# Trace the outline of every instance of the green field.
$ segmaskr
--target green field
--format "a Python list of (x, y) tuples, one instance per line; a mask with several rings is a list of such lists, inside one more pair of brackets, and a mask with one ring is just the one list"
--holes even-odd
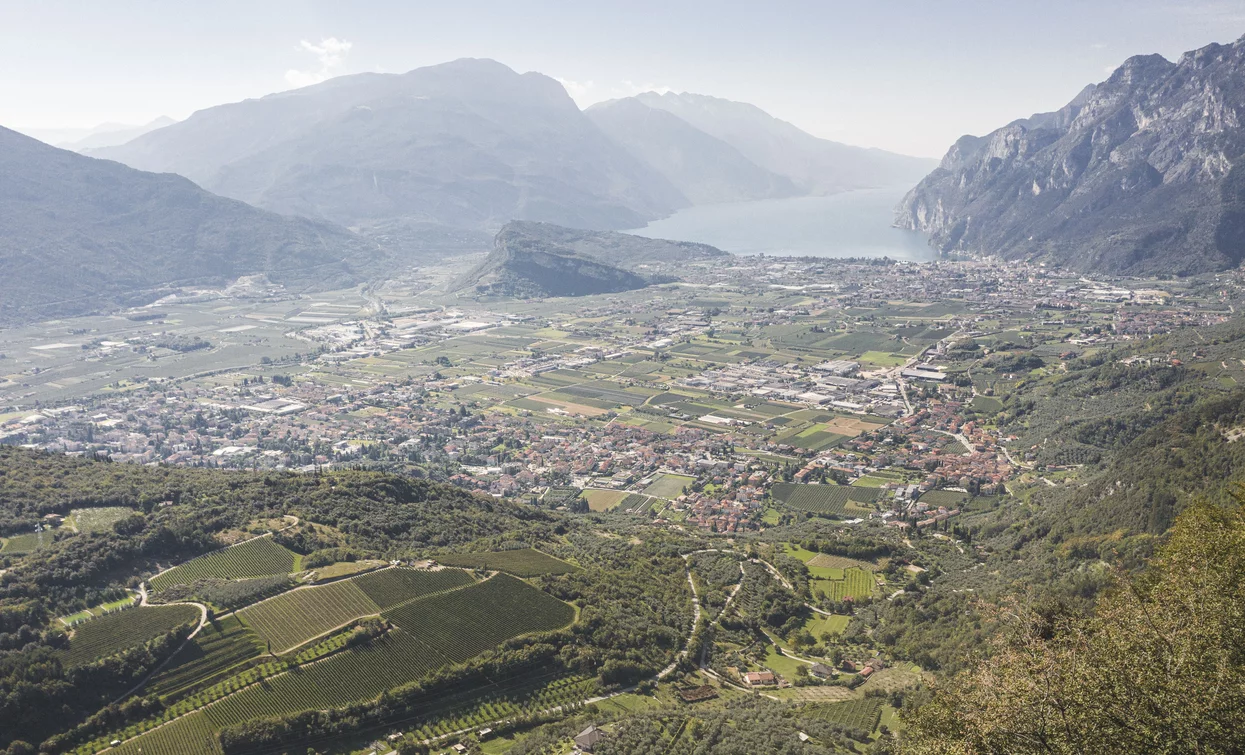
[(848, 486), (788, 483), (776, 483), (771, 490), (774, 500), (784, 504), (787, 508), (819, 515), (834, 516), (869, 511), (856, 504), (873, 503), (877, 498), (877, 491), (873, 489)]
[(151, 587), (156, 591), (206, 578), (238, 579), (285, 574), (296, 570), (296, 554), (277, 544), (270, 537), (260, 537), (199, 557), (160, 574), (150, 580)]
[(966, 503), (969, 497), (967, 493), (940, 489), (941, 490), (931, 490), (924, 493), (919, 497), (918, 501), (934, 507), (941, 506), (945, 506), (948, 508), (957, 508)]
[(253, 684), (207, 707), (126, 742), (112, 750), (120, 755), (183, 755), (199, 753), (221, 753), (211, 732), (248, 720), (283, 715), (305, 710), (321, 710), (372, 699), (389, 689), (405, 684), (449, 663), (466, 659), (518, 634), (560, 628), (575, 618), (573, 608), (511, 576), (499, 575), (483, 582), (410, 602), (384, 615), (398, 627), (370, 644), (356, 647)]
[(473, 553), (451, 554), (436, 557), (437, 561), (445, 565), (469, 568), (479, 568), (504, 572), (521, 577), (530, 577), (546, 574), (565, 574), (577, 570), (574, 565), (532, 549), (520, 549), (483, 553)]
[(410, 600), (468, 584), (474, 581), (469, 573), (456, 569), (445, 569), (437, 571), (429, 571), (400, 568), (390, 568), (364, 575), (351, 580), (383, 611)]
[(830, 600), (840, 601), (846, 598), (858, 599), (870, 596), (875, 586), (875, 582), (871, 573), (861, 569), (851, 568), (843, 571), (843, 579), (838, 580), (824, 579), (814, 579), (809, 582), (814, 594), (823, 591)]
[(582, 497), (588, 502), (590, 510), (596, 512), (607, 511), (621, 503), (629, 494), (625, 491), (594, 489), (585, 489), (582, 493)]
[(499, 574), (483, 582), (409, 603), (385, 613), (386, 618), (413, 635), (453, 662), (461, 662), (511, 637), (534, 632), (558, 629), (571, 623), (575, 615), (572, 607), (513, 577)]
[(693, 482), (694, 478), (680, 475), (666, 474), (661, 474), (648, 486), (643, 491), (646, 495), (673, 500), (683, 493), (687, 487)]
[(870, 733), (877, 727), (883, 704), (883, 699), (878, 696), (824, 705), (818, 705), (811, 708), (817, 718), (865, 732)]
[(221, 673), (235, 666), (260, 655), (264, 646), (258, 635), (235, 616), (221, 618), (213, 624), (207, 624), (201, 632), (175, 655), (169, 665), (152, 680), (149, 689), (160, 695), (176, 695), (187, 687), (213, 684)]
[(66, 524), (70, 524), (80, 532), (94, 532), (109, 531), (115, 523), (134, 513), (134, 510), (126, 507), (101, 507), (93, 508), (72, 509)]
[(54, 540), (54, 533), (46, 530), (39, 532), (25, 533), (6, 538), (0, 548), (0, 554), (20, 555), (33, 552), (51, 545)]
[(141, 645), (164, 634), (181, 624), (199, 621), (200, 611), (191, 605), (140, 607), (113, 613), (78, 624), (73, 631), (68, 650), (62, 653), (63, 662), (68, 666), (85, 664)]
[(323, 585), (292, 590), (238, 611), (238, 616), (271, 646), (272, 652), (280, 654), (360, 617), (380, 613), (381, 609), (353, 580), (344, 580)]
[(809, 632), (820, 641), (822, 634), (841, 635), (850, 621), (850, 616), (838, 615), (829, 616), (815, 613), (812, 617), (807, 620), (804, 626), (804, 630)]

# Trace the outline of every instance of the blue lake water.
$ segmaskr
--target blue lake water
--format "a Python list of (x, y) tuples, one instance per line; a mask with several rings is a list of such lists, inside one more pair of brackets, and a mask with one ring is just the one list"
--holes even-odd
[(699, 206), (680, 211), (669, 217), (627, 232), (648, 237), (705, 243), (736, 254), (756, 254), (831, 257), (887, 257), (904, 260), (933, 260), (936, 256), (923, 234), (891, 227), (894, 209), (910, 186), (852, 191), (823, 197), (805, 197)]

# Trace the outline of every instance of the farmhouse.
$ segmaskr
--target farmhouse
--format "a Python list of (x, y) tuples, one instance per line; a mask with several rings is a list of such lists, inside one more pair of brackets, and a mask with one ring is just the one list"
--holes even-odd
[(771, 671), (763, 671), (759, 672), (749, 672), (744, 675), (745, 681), (751, 686), (758, 686), (775, 685), (777, 682), (775, 674)]
[(575, 746), (585, 752), (592, 752), (595, 745), (601, 741), (606, 735), (594, 725), (590, 725), (578, 735), (574, 737)]
[(815, 663), (809, 668), (809, 673), (813, 676), (820, 679), (827, 679), (832, 677), (836, 673), (829, 667), (820, 663)]

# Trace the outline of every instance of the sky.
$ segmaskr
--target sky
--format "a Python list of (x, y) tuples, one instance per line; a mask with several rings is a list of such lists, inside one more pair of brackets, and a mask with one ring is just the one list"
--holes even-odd
[(354, 0), (350, 3), (289, 0), (179, 2), (0, 0), (0, 125), (21, 129), (82, 128), (105, 122), (142, 124), (164, 114), (183, 119), (195, 110), (302, 86), (338, 75), (368, 71), (397, 73), (462, 57), (491, 57), (519, 71), (537, 71), (559, 79), (581, 106), (650, 89), (694, 92), (749, 102), (822, 138), (936, 158), (961, 134), (983, 134), (1014, 119), (1058, 108), (1133, 54), (1159, 53), (1170, 59), (1213, 42), (1228, 43), (1245, 34), (1245, 0), (1047, 0), (1039, 4), (995, 0), (810, 0), (806, 2), (683, 2), (679, 0), (608, 2)]

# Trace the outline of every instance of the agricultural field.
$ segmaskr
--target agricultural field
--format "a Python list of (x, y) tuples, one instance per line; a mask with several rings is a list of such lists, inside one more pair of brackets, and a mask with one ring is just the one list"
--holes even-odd
[(361, 617), (380, 613), (380, 607), (370, 599), (354, 580), (345, 580), (322, 585), (295, 589), (240, 610), (237, 615), (266, 642), (271, 644), (272, 652), (281, 654), (327, 632)]
[(333, 580), (381, 568), (388, 563), (381, 560), (360, 560), (358, 561), (343, 561), (313, 568), (316, 583)]
[(469, 584), (475, 581), (469, 573), (458, 569), (445, 569), (437, 571), (416, 570), (403, 568), (390, 568), (364, 575), (351, 580), (365, 593), (367, 597), (381, 609), (385, 610), (411, 600)]
[(162, 590), (172, 586), (209, 578), (238, 579), (286, 574), (297, 570), (297, 563), (300, 559), (291, 551), (277, 544), (270, 537), (260, 537), (199, 557), (164, 572), (151, 579), (150, 583), (153, 589)]
[(877, 727), (883, 705), (883, 698), (871, 697), (820, 706), (816, 706), (814, 714), (817, 718), (869, 733), (873, 732)]
[(968, 501), (969, 495), (963, 492), (946, 490), (931, 490), (922, 494), (918, 500), (932, 507), (945, 506), (948, 508), (957, 508)]
[(95, 617), (99, 617), (120, 610), (128, 608), (134, 604), (139, 598), (137, 594), (130, 594), (123, 598), (91, 607), (67, 616), (60, 617), (61, 623), (67, 626), (71, 626)]
[(837, 615), (829, 616), (821, 614), (815, 614), (806, 621), (803, 629), (819, 640), (824, 634), (841, 635), (847, 627), (850, 621), (850, 617), (845, 615)]
[(861, 569), (851, 568), (843, 571), (843, 579), (810, 579), (810, 586), (814, 595), (823, 592), (829, 600), (840, 601), (846, 598), (858, 599), (871, 596), (876, 584), (872, 574)]
[(601, 512), (607, 511), (617, 506), (629, 495), (626, 491), (595, 489), (585, 489), (581, 495), (588, 503), (590, 511)]
[(384, 617), (415, 636), (451, 661), (459, 663), (512, 637), (533, 632), (554, 630), (569, 625), (576, 615), (572, 607), (513, 577), (500, 574), (485, 581), (460, 589), (411, 602), (385, 613)]
[(867, 562), (840, 556), (819, 553), (807, 561), (807, 566), (815, 568), (836, 568), (841, 570), (845, 569), (856, 568), (872, 571), (877, 570), (877, 565)]
[(235, 666), (258, 656), (263, 652), (264, 644), (257, 634), (238, 619), (235, 614), (207, 624), (201, 632), (175, 655), (170, 664), (153, 679), (148, 689), (162, 696), (178, 696), (180, 692), (190, 687), (211, 684), (218, 680), (222, 673)]
[(38, 532), (24, 533), (3, 539), (3, 544), (0, 548), (0, 554), (13, 555), (23, 555), (50, 546), (54, 540), (54, 532), (46, 530)]
[(72, 509), (65, 525), (81, 532), (99, 532), (111, 530), (113, 524), (134, 513), (134, 510), (126, 507), (101, 507), (95, 508)]
[(504, 572), (525, 578), (546, 574), (564, 574), (577, 570), (576, 566), (533, 549), (514, 550), (480, 553), (451, 554), (435, 557), (438, 562), (445, 565), (467, 568), (480, 568)]
[(867, 512), (873, 510), (857, 504), (868, 504), (877, 500), (877, 489), (847, 486), (788, 483), (779, 483), (774, 485), (771, 492), (775, 501), (784, 504), (787, 508), (819, 515), (834, 516)]
[(220, 752), (210, 733), (244, 721), (308, 710), (326, 709), (371, 699), (386, 691), (418, 678), (450, 662), (463, 660), (521, 633), (555, 629), (572, 621), (575, 609), (514, 578), (500, 574), (487, 581), (408, 603), (386, 615), (398, 627), (370, 644), (356, 647), (253, 684), (197, 711), (122, 744), (113, 751), (122, 755), (188, 755)]
[(695, 479), (687, 476), (668, 474), (661, 474), (649, 485), (642, 491), (645, 495), (672, 500), (680, 496)]
[(147, 606), (116, 612), (80, 623), (73, 630), (68, 650), (62, 652), (62, 660), (68, 666), (82, 665), (139, 646), (168, 632), (181, 624), (196, 622), (200, 619), (200, 611), (193, 606), (179, 605), (175, 606)]

